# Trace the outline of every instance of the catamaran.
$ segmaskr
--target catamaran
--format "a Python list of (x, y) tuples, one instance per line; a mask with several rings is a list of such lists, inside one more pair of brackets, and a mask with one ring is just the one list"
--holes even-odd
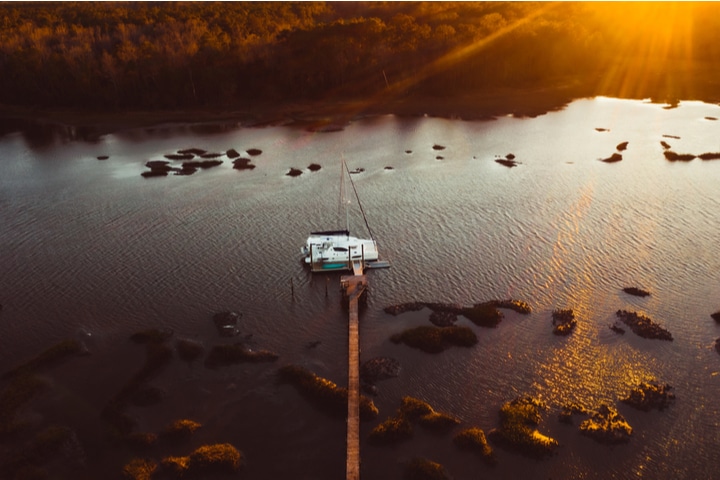
[[(350, 177), (351, 183), (371, 239), (364, 239), (351, 236), (348, 228), (341, 230), (315, 231), (310, 233), (305, 245), (301, 248), (301, 252), (304, 256), (304, 262), (310, 266), (313, 272), (338, 270), (353, 270), (353, 263), (361, 262), (364, 267), (375, 268), (389, 267), (389, 263), (380, 261), (376, 242), (372, 237), (368, 223), (354, 185)], [(345, 201), (344, 178), (345, 174), (351, 175), (343, 158), (342, 164), (341, 187), (341, 200), (345, 206), (346, 220), (347, 224), (347, 201)]]

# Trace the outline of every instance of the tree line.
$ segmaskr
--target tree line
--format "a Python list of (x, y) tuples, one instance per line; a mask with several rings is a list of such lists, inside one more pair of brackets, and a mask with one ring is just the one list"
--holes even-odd
[[(397, 95), (460, 95), (499, 87), (520, 89), (552, 86), (562, 82), (577, 82), (597, 91), (604, 87), (598, 79), (641, 73), (647, 75), (646, 82), (662, 82), (682, 65), (692, 64), (710, 72), (720, 64), (720, 51), (714, 37), (720, 23), (720, 7), (713, 4), (665, 4), (666, 8), (680, 8), (676, 23), (667, 23), (673, 16), (657, 17), (658, 25), (632, 24), (618, 8), (596, 3), (496, 2), (28, 2), (0, 3), (0, 103), (8, 105), (99, 109), (215, 107), (232, 107), (258, 101), (280, 101), (325, 98), (351, 99), (391, 91)], [(670, 29), (683, 27), (685, 18), (693, 27), (672, 37)], [(643, 37), (650, 45), (643, 51)]]

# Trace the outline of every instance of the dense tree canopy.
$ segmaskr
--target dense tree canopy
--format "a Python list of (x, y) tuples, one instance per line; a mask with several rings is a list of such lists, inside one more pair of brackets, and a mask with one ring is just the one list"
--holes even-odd
[(231, 107), (258, 100), (273, 101), (321, 98), (359, 98), (374, 94), (411, 95), (462, 95), (499, 87), (520, 89), (552, 86), (569, 82), (583, 86), (589, 94), (696, 97), (712, 95), (720, 54), (716, 33), (720, 24), (720, 4), (669, 3), (423, 2), (182, 2), (178, 3), (130, 2), (9, 2), (0, 5), (0, 103), (8, 105), (89, 108), (173, 108), (211, 106)]

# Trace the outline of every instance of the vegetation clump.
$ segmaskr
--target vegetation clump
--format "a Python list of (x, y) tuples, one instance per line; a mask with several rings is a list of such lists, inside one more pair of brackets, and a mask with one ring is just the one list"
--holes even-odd
[(609, 157), (603, 159), (600, 161), (607, 163), (615, 163), (620, 161), (623, 159), (622, 155), (616, 152)]
[(185, 155), (190, 155), (191, 157), (195, 155), (199, 156), (205, 154), (207, 151), (203, 149), (192, 147), (194, 148), (182, 149), (177, 151), (178, 154)]
[(632, 330), (636, 334), (644, 338), (672, 341), (673, 338), (670, 332), (664, 329), (655, 323), (648, 317), (639, 313), (622, 310), (618, 310), (615, 315)]
[(419, 418), (419, 424), (425, 428), (434, 432), (443, 433), (448, 431), (461, 422), (458, 419), (450, 415), (434, 411), (425, 415), (424, 415)]
[(37, 467), (49, 464), (54, 465), (53, 460), (60, 457), (80, 465), (84, 459), (84, 452), (75, 432), (67, 426), (51, 425), (40, 431), (27, 443), (22, 444), (22, 447), (11, 455), (3, 456), (2, 460), (8, 460), (0, 465), (0, 473), (3, 477), (21, 479), (35, 477), (27, 476), (32, 471), (32, 467)]
[(190, 419), (179, 419), (174, 421), (164, 429), (163, 434), (167, 436), (176, 438), (180, 437), (184, 438), (190, 436), (203, 425)]
[(182, 477), (188, 474), (195, 476), (217, 473), (225, 473), (232, 474), (237, 472), (244, 466), (244, 456), (239, 450), (229, 443), (204, 445), (196, 449), (189, 456), (169, 456), (162, 459), (161, 464), (167, 471), (171, 472), (180, 477)]
[(413, 348), (417, 348), (428, 353), (438, 353), (442, 352), (451, 346), (457, 346), (470, 347), (474, 345), (478, 342), (477, 336), (470, 328), (454, 326), (446, 327), (420, 326), (392, 335), (390, 339), (393, 343), (404, 343)]
[(221, 444), (205, 445), (198, 448), (190, 454), (190, 469), (206, 472), (222, 472), (233, 473), (239, 470), (243, 464), (243, 454), (232, 445), (227, 443)]
[(648, 291), (635, 287), (626, 287), (622, 289), (626, 293), (634, 296), (645, 297), (650, 295), (652, 294)]
[(434, 410), (430, 404), (414, 397), (406, 396), (401, 399), (401, 405), (394, 416), (389, 418), (375, 427), (368, 438), (373, 444), (383, 444), (394, 443), (408, 439), (413, 435), (413, 422), (417, 422), (425, 428), (437, 433), (445, 433), (460, 422), (457, 418)]
[(690, 154), (679, 154), (670, 150), (665, 150), (663, 153), (665, 157), (668, 161), (690, 161), (696, 158), (696, 155)]
[(384, 308), (384, 312), (390, 314), (394, 316), (408, 312), (413, 311), (419, 311), (426, 307), (426, 304), (422, 302), (409, 302), (400, 304), (392, 305)]
[(477, 427), (473, 427), (460, 432), (454, 437), (453, 441), (456, 446), (461, 449), (470, 451), (480, 456), (482, 460), (488, 464), (493, 465), (496, 463), (495, 456), (492, 447), (488, 444), (487, 439), (483, 430)]
[[(280, 368), (278, 372), (280, 380), (291, 384), (304, 396), (327, 412), (336, 415), (345, 416), (347, 412), (347, 402), (348, 392), (346, 388), (339, 387), (333, 382), (317, 375), (301, 366), (289, 365)], [(370, 398), (360, 395), (360, 420), (369, 420), (378, 416), (378, 410)]]
[(699, 155), (698, 158), (702, 159), (703, 160), (715, 160), (720, 159), (720, 153), (718, 152), (707, 152), (709, 153), (704, 153)]
[(130, 480), (151, 480), (158, 468), (158, 466), (156, 462), (150, 459), (140, 458), (133, 459), (124, 466), (122, 471), (124, 476)]
[[(185, 169), (198, 169), (196, 168), (205, 169), (215, 167), (220, 165), (224, 162), (222, 160), (210, 159), (206, 159), (202, 160), (192, 160), (186, 161), (182, 163), (182, 168)], [(202, 158), (206, 158), (205, 155)], [(221, 154), (217, 154), (218, 156)], [(207, 155), (211, 154), (206, 154)]]
[(519, 164), (514, 160), (505, 158), (497, 158), (499, 159), (495, 159), (495, 162), (500, 164), (509, 168), (513, 168)]
[(40, 371), (57, 365), (81, 353), (82, 349), (80, 343), (75, 340), (65, 340), (54, 345), (30, 360), (4, 373), (1, 378), (10, 380), (6, 386), (0, 393), (0, 439), (18, 431), (24, 427), (24, 423), (17, 421), (17, 413), (38, 393), (45, 387), (45, 383), (37, 375)]
[(464, 316), (478, 326), (495, 328), (499, 324), (503, 317), (503, 315), (497, 308), (493, 302), (487, 302), (474, 305), (475, 306), (463, 309), (462, 314)]
[(369, 438), (372, 443), (381, 444), (398, 442), (412, 437), (413, 433), (412, 423), (417, 422), (423, 427), (436, 433), (444, 433), (460, 423), (458, 419), (450, 415), (435, 411), (429, 403), (413, 397), (405, 396), (400, 402), (400, 407), (393, 417), (389, 418), (375, 427), (370, 434)]
[(532, 312), (531, 306), (527, 303), (523, 301), (514, 299), (508, 299), (504, 300), (492, 300), (484, 303), (495, 306), (497, 308), (509, 309), (521, 314), (528, 314)]
[(648, 411), (654, 408), (661, 411), (668, 407), (675, 398), (675, 394), (670, 391), (673, 388), (668, 384), (661, 384), (654, 381), (650, 382), (642, 382), (631, 390), (628, 396), (620, 401), (643, 411)]
[(442, 465), (438, 463), (422, 458), (415, 458), (405, 463), (404, 467), (403, 478), (405, 480), (449, 480), (450, 477)]
[(64, 340), (54, 345), (27, 362), (3, 374), (1, 378), (9, 378), (20, 375), (35, 372), (42, 369), (57, 365), (71, 357), (75, 356), (82, 353), (82, 347), (78, 341), (74, 340)]
[(308, 167), (308, 168), (311, 172), (315, 172), (318, 171), (322, 168), (321, 165), (320, 165), (316, 163), (311, 163)]
[(582, 406), (578, 404), (574, 403), (570, 403), (563, 406), (559, 415), (559, 421), (562, 423), (571, 424), (573, 423), (572, 416), (575, 414), (583, 414), (588, 415), (592, 413)]
[(503, 405), (499, 413), (500, 421), (500, 427), (492, 430), (489, 434), (490, 438), (502, 446), (512, 449), (533, 457), (542, 457), (553, 453), (558, 444), (556, 440), (541, 433), (535, 428), (541, 421), (540, 409), (545, 407), (541, 402), (530, 397), (520, 397)]
[(143, 388), (146, 383), (158, 375), (169, 363), (172, 359), (173, 353), (171, 348), (161, 343), (146, 343), (146, 356), (144, 364), (141, 368), (104, 407), (100, 416), (113, 426), (118, 434), (122, 436), (128, 435), (135, 426), (135, 420), (127, 414), (126, 409), (131, 402), (134, 395)]
[(302, 174), (302, 170), (297, 169), (295, 168), (291, 168), (286, 174), (286, 176), (296, 177)]
[(267, 350), (252, 350), (240, 343), (230, 345), (216, 345), (210, 351), (205, 361), (205, 366), (209, 368), (215, 368), (219, 366), (225, 366), (240, 363), (251, 362), (249, 363), (271, 362), (276, 361), (280, 356)]
[(565, 336), (570, 334), (577, 324), (573, 309), (555, 309), (552, 314), (553, 334)]
[(610, 444), (618, 444), (628, 442), (632, 433), (632, 428), (622, 416), (614, 408), (607, 405), (601, 405), (598, 411), (592, 414), (591, 418), (586, 420), (581, 423), (580, 428), (581, 433), (601, 443)]
[(412, 437), (413, 433), (412, 425), (406, 416), (398, 415), (387, 419), (373, 428), (368, 438), (371, 443), (376, 444), (384, 444), (395, 443), (406, 440)]
[(711, 315), (711, 319), (712, 317), (715, 321), (720, 323), (720, 311), (719, 311), (712, 314)]
[(233, 168), (239, 170), (250, 170), (255, 169), (256, 165), (250, 163), (252, 159), (242, 157), (240, 158), (236, 158), (233, 162)]

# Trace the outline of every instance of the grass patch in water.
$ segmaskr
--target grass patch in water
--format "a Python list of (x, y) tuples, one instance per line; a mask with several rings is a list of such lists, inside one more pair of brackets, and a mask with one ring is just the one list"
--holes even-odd
[(472, 452), (481, 457), (483, 461), (491, 465), (495, 465), (496, 461), (492, 447), (488, 444), (487, 439), (483, 430), (477, 427), (473, 427), (460, 432), (454, 437), (453, 441), (458, 448)]
[(378, 445), (395, 443), (409, 439), (413, 436), (413, 429), (411, 424), (408, 419), (402, 416), (390, 417), (375, 427), (371, 432), (368, 439), (371, 443)]
[(197, 430), (203, 426), (199, 423), (188, 419), (179, 419), (174, 421), (166, 427), (163, 433), (166, 436), (173, 438), (188, 438)]
[(552, 312), (553, 333), (556, 335), (565, 336), (570, 334), (577, 324), (574, 312), (572, 309), (557, 309)]
[(417, 422), (422, 426), (436, 433), (445, 433), (461, 421), (449, 415), (435, 411), (428, 403), (414, 397), (404, 396), (401, 401), (401, 405), (394, 416), (389, 418), (375, 427), (370, 433), (369, 442), (376, 444), (385, 444), (394, 443), (411, 438), (413, 434), (412, 422)]
[(436, 462), (431, 461), (424, 458), (414, 458), (404, 464), (403, 479), (406, 480), (449, 480), (450, 477), (442, 465)]
[(135, 420), (127, 414), (126, 409), (133, 398), (144, 387), (145, 383), (156, 377), (172, 360), (173, 352), (171, 348), (161, 343), (146, 343), (146, 357), (145, 362), (141, 368), (108, 403), (100, 414), (115, 430), (117, 434), (123, 437), (127, 436), (136, 425)]
[(394, 343), (404, 343), (413, 348), (417, 348), (428, 353), (438, 353), (442, 352), (451, 346), (457, 346), (470, 347), (476, 344), (478, 340), (474, 332), (467, 327), (452, 326), (448, 327), (421, 326), (409, 329), (391, 336), (390, 340)]
[(534, 457), (542, 457), (553, 453), (558, 444), (556, 440), (541, 433), (535, 428), (541, 420), (540, 411), (544, 406), (541, 402), (530, 397), (521, 397), (504, 404), (499, 413), (501, 426), (489, 432), (491, 439), (506, 447)]
[(158, 469), (158, 465), (154, 460), (142, 458), (136, 458), (129, 461), (123, 468), (122, 472), (125, 478), (132, 480), (150, 480)]
[(601, 405), (597, 412), (594, 412), (590, 418), (582, 422), (579, 428), (581, 433), (601, 443), (608, 444), (614, 444), (627, 443), (632, 435), (632, 428), (628, 423), (623, 416), (618, 413), (615, 408), (605, 405)]
[(75, 340), (65, 340), (47, 349), (29, 361), (3, 374), (2, 378), (8, 378), (27, 373), (32, 373), (38, 370), (57, 365), (70, 357), (76, 356), (82, 352), (82, 348), (79, 342)]
[(497, 326), (503, 318), (503, 314), (497, 308), (493, 302), (487, 302), (485, 303), (477, 304), (472, 307), (464, 308), (461, 314), (467, 318), (475, 324), (479, 326), (493, 328)]
[(35, 374), (39, 371), (58, 365), (70, 358), (76, 356), (82, 352), (81, 344), (75, 340), (64, 340), (45, 350), (30, 360), (4, 373), (1, 377), (10, 381), (0, 394), (0, 439), (4, 437), (15, 433), (23, 428), (24, 424), (16, 421), (17, 412), (45, 387), (45, 383)]
[(223, 474), (221, 473), (233, 474), (239, 471), (244, 465), (244, 456), (239, 450), (229, 443), (205, 445), (198, 448), (187, 456), (169, 456), (162, 459), (161, 464), (166, 471), (173, 473), (179, 478), (189, 475), (193, 478), (197, 477), (202, 478), (209, 474)]
[[(281, 381), (292, 384), (298, 391), (312, 402), (321, 407), (324, 412), (328, 412), (340, 416), (345, 416), (347, 412), (347, 404), (348, 392), (346, 388), (339, 387), (333, 382), (317, 375), (301, 366), (289, 365), (279, 369), (278, 374)], [(361, 420), (369, 420), (378, 416), (378, 410), (372, 400), (360, 394), (359, 408)]]

